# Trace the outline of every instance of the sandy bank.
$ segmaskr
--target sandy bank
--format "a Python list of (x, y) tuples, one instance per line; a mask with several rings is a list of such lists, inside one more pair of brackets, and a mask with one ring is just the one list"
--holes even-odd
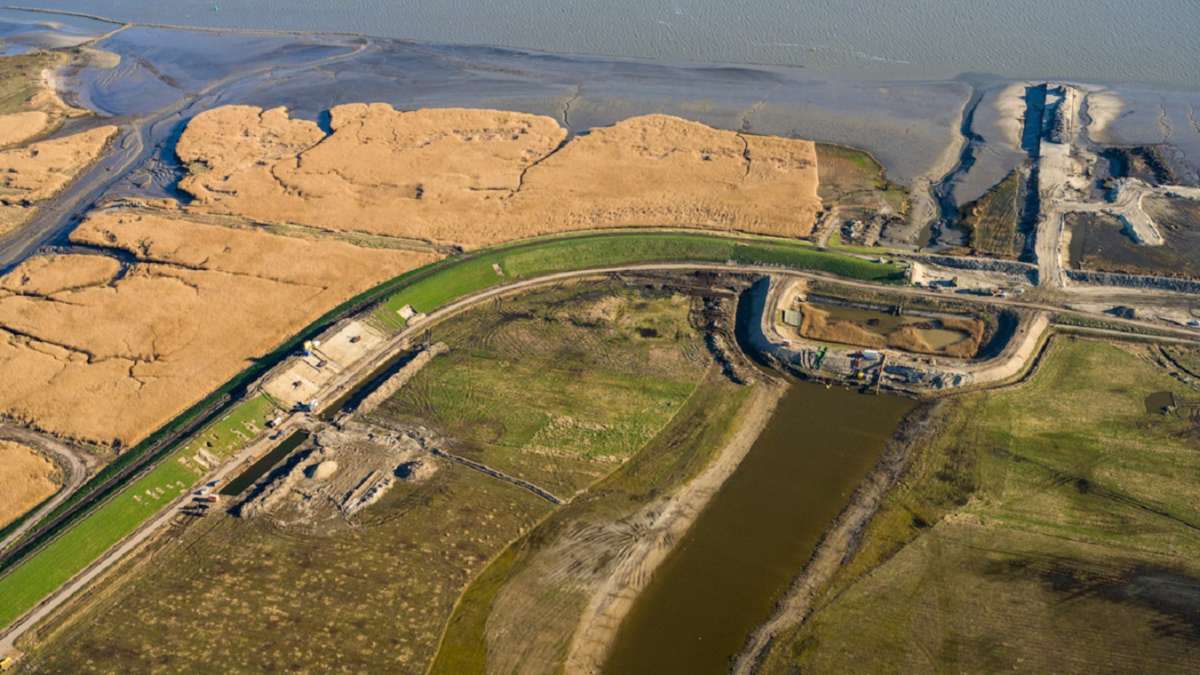
[(331, 109), (329, 136), (313, 122), (290, 118), (285, 110), (232, 105), (201, 113), (189, 123), (176, 149), (190, 171), (180, 186), (197, 198), (191, 208), (271, 222), (299, 223), (332, 230), (352, 230), (473, 247), (556, 232), (623, 226), (684, 226), (798, 237), (810, 234), (819, 206), (816, 150), (813, 142), (730, 132), (665, 115), (638, 116), (566, 140), (566, 130), (550, 117), (493, 110), (435, 108), (402, 113), (385, 104), (349, 104)]
[(785, 384), (770, 382), (758, 387), (744, 405), (745, 414), (728, 442), (703, 472), (672, 495), (648, 506), (633, 520), (647, 520), (638, 530), (643, 533), (621, 552), (621, 561), (592, 593), (571, 642), (564, 670), (569, 673), (599, 673), (621, 623), (639, 594), (651, 580), (654, 571), (663, 561), (722, 485), (735, 471), (767, 424), (787, 388)]
[(1125, 106), (1122, 98), (1114, 92), (1109, 90), (1089, 91), (1086, 96), (1086, 110), (1089, 121), (1087, 132), (1090, 139), (1096, 142), (1113, 143), (1114, 139), (1107, 132), (1111, 124), (1120, 117)]
[(1025, 95), (1028, 82), (1017, 82), (1007, 86), (996, 97), (995, 106), (999, 113), (997, 125), (1003, 134), (1003, 141), (1013, 151), (1022, 152), (1022, 139), (1026, 106)]

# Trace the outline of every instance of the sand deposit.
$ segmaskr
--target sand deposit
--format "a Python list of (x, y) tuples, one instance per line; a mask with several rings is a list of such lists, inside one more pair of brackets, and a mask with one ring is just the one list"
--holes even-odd
[(10, 441), (0, 440), (0, 527), (4, 527), (57, 491), (60, 473), (54, 464), (29, 447)]
[[(959, 358), (970, 358), (974, 356), (983, 340), (985, 329), (983, 322), (972, 317), (946, 315), (927, 319), (911, 316), (900, 325), (889, 327), (866, 321), (861, 322), (832, 316), (830, 312), (808, 303), (797, 303), (802, 317), (798, 331), (799, 335), (811, 339), (879, 349), (892, 348), (918, 353), (943, 355)], [(928, 331), (937, 331), (958, 333), (962, 336), (946, 345), (932, 345)]]
[(197, 198), (191, 207), (266, 222), (289, 222), (336, 230), (354, 230), (475, 247), (547, 233), (613, 226), (685, 226), (806, 237), (819, 209), (815, 147), (812, 142), (723, 131), (663, 114), (635, 117), (565, 141), (566, 131), (550, 117), (491, 110), (443, 109), (400, 112), (385, 104), (349, 104), (331, 109), (329, 136), (314, 123), (289, 117), (286, 110), (228, 106), (202, 113), (190, 122), (176, 149), (190, 171), (180, 186)]
[(97, 158), (107, 143), (117, 132), (116, 126), (102, 126), (87, 131), (56, 139), (34, 143), (26, 147), (0, 151), (0, 234), (20, 226), (32, 213), (32, 207), (54, 196), (85, 167)]
[(328, 309), (357, 292), (433, 259), (429, 253), (362, 248), (338, 241), (297, 239), (258, 231), (191, 222), (181, 218), (134, 211), (106, 211), (92, 214), (71, 236), (75, 242), (124, 249), (137, 259), (124, 272), (117, 261), (84, 254), (35, 257), (0, 279), (0, 378), (8, 384), (0, 392), (0, 412), (55, 433), (95, 442), (127, 445), (137, 442)]

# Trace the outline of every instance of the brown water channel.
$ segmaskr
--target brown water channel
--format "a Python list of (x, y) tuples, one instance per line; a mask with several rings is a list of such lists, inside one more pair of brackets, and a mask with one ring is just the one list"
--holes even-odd
[(914, 408), (915, 402), (897, 397), (867, 395), (813, 383), (798, 383), (784, 396), (770, 422), (745, 459), (659, 569), (622, 624), (604, 671), (623, 675), (632, 673), (677, 674), (724, 673), (752, 630), (766, 621), (775, 603), (809, 559), (819, 539), (877, 460), (902, 417)]

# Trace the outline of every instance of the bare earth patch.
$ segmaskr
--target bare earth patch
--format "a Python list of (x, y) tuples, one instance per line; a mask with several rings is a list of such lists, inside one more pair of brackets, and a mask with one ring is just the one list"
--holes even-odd
[(549, 117), (493, 110), (435, 109), (401, 112), (385, 104), (350, 104), (332, 108), (329, 136), (313, 122), (290, 118), (282, 107), (267, 111), (247, 106), (227, 106), (200, 114), (190, 122), (176, 149), (191, 171), (180, 186), (197, 198), (192, 208), (267, 222), (298, 223), (327, 229), (359, 231), (475, 247), (549, 233), (618, 226), (683, 226), (789, 236), (808, 236), (820, 206), (815, 146), (809, 141), (741, 134), (663, 115), (637, 116), (565, 141), (567, 131)]
[(35, 257), (0, 279), (0, 370), (7, 384), (0, 393), (0, 412), (54, 433), (100, 443), (132, 445), (198, 400), (331, 307), (362, 290), (434, 259), (430, 253), (360, 248), (342, 242), (298, 239), (247, 229), (234, 229), (134, 211), (94, 212), (72, 235), (73, 242), (125, 249), (137, 259), (124, 271), (115, 259), (88, 254)]
[(31, 508), (54, 493), (58, 486), (59, 472), (55, 465), (30, 448), (14, 442), (0, 440), (0, 527), (6, 526)]

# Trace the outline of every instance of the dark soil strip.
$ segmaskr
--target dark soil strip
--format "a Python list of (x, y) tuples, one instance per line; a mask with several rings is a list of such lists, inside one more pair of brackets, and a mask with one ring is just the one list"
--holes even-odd
[(489, 476), (509, 483), (515, 486), (528, 491), (558, 506), (566, 502), (563, 500), (546, 490), (528, 481), (511, 476), (486, 465), (440, 449), (434, 448), (431, 452), (435, 455), (458, 463)]

